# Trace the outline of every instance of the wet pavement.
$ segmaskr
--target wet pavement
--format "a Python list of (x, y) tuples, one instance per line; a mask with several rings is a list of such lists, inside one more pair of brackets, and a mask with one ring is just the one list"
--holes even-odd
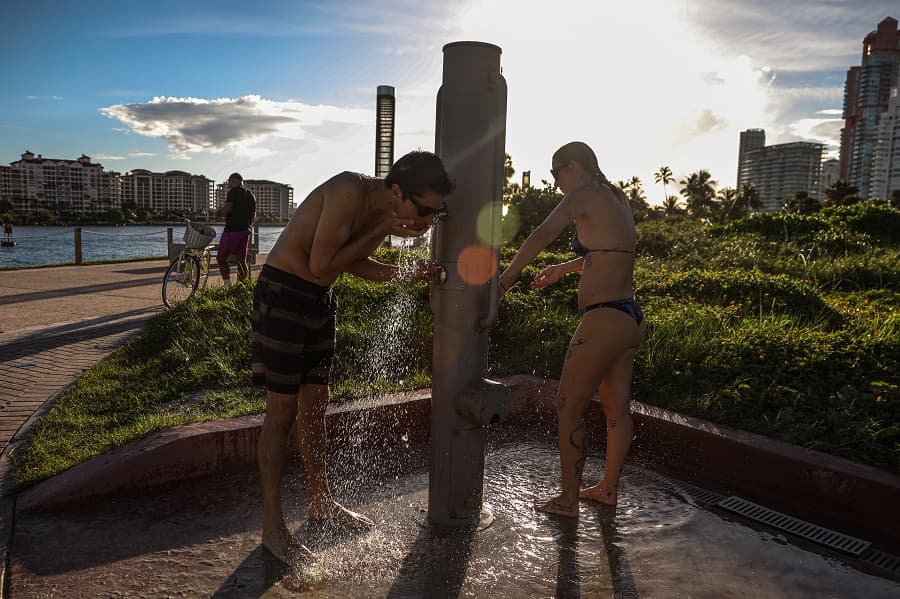
[[(286, 566), (260, 549), (261, 502), (256, 472), (217, 476), (132, 495), (121, 495), (80, 507), (45, 513), (20, 511), (16, 516), (9, 571), (9, 597), (506, 597), (520, 599), (527, 597), (897, 597), (900, 587), (894, 582), (859, 572), (842, 561), (793, 545), (781, 536), (754, 529), (701, 508), (688, 494), (673, 492), (672, 480), (633, 464), (627, 467), (618, 510), (601, 509), (583, 503), (579, 522), (534, 513), (532, 499), (556, 488), (557, 455), (549, 439), (520, 440), (536, 436), (528, 431), (507, 430), (507, 440), (494, 438), (486, 462), (485, 499), (497, 519), (487, 531), (446, 534), (428, 528), (426, 515), (428, 477), (426, 448), (386, 448), (362, 452), (347, 448), (334, 456), (332, 467), (335, 495), (349, 507), (364, 512), (377, 523), (373, 530), (351, 536), (305, 529), (305, 478), (297, 461), (291, 464), (286, 479), (285, 506), (290, 529), (313, 550), (316, 559)], [(592, 455), (585, 476), (590, 480), (599, 476), (601, 461)]]

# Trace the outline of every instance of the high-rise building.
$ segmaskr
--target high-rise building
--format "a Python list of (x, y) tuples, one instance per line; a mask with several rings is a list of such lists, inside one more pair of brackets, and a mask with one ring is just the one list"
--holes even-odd
[(737, 185), (738, 189), (748, 182), (748, 175), (745, 166), (746, 162), (745, 160), (747, 152), (765, 147), (765, 133), (763, 129), (748, 129), (740, 133), (740, 140), (738, 162)]
[(395, 111), (395, 89), (391, 86), (383, 85), (377, 87), (376, 110), (376, 136), (375, 177), (386, 177), (393, 163), (394, 159)]
[(825, 160), (822, 164), (822, 170), (820, 182), (820, 191), (819, 198), (824, 200), (824, 193), (826, 189), (835, 183), (840, 179), (840, 160), (833, 158)]
[(48, 158), (26, 151), (19, 160), (2, 169), (0, 176), (0, 198), (9, 198), (15, 213), (33, 213), (43, 210), (74, 213), (99, 213), (119, 208), (118, 173), (104, 170), (102, 164), (91, 162), (90, 156), (82, 155), (76, 160)]
[[(287, 220), (291, 218), (295, 209), (293, 197), (293, 189), (291, 185), (265, 180), (244, 179), (243, 184), (253, 194), (256, 201), (256, 208), (257, 218), (261, 220)], [(226, 200), (229, 187), (226, 182), (216, 185), (216, 208), (223, 206)]]
[(873, 161), (873, 174), (868, 197), (889, 201), (894, 192), (900, 191), (900, 91), (895, 87), (888, 105), (888, 109), (881, 113), (878, 126)]
[(900, 32), (897, 19), (887, 17), (879, 23), (876, 30), (871, 32), (863, 39), (861, 64), (848, 69), (844, 92), (844, 127), (841, 132), (841, 177), (857, 188), (861, 197), (867, 198), (873, 183), (874, 158), (880, 114), (888, 108), (892, 88), (897, 87), (900, 76)]
[(153, 172), (143, 169), (136, 169), (121, 177), (122, 204), (127, 207), (132, 206), (139, 210), (147, 210), (158, 215), (165, 215), (173, 211), (193, 215), (207, 215), (213, 199), (214, 182), (202, 175), (193, 175), (183, 171)]
[(742, 183), (751, 183), (758, 191), (763, 211), (770, 212), (781, 210), (786, 201), (794, 197), (797, 192), (807, 192), (810, 198), (819, 199), (823, 144), (808, 142), (794, 142), (761, 147), (745, 151), (740, 169), (745, 179)]

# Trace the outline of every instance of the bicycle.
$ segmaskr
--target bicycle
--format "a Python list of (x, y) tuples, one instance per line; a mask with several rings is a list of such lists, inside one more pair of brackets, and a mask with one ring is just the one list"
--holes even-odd
[(187, 217), (178, 213), (173, 213), (187, 223), (183, 238), (185, 246), (182, 251), (169, 267), (164, 275), (162, 287), (162, 296), (163, 302), (169, 309), (187, 300), (195, 293), (198, 288), (206, 288), (211, 260), (211, 250), (216, 246), (210, 243), (216, 236), (215, 230), (210, 226), (204, 226), (194, 223)]

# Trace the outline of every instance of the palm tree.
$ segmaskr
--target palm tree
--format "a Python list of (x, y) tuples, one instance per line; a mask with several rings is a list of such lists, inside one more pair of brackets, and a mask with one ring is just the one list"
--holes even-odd
[(638, 222), (646, 217), (649, 206), (646, 200), (646, 196), (643, 190), (641, 181), (639, 177), (633, 176), (629, 181), (625, 182), (624, 191), (632, 210), (633, 215)]
[(824, 193), (826, 197), (825, 206), (836, 206), (855, 203), (856, 197), (858, 193), (858, 188), (847, 182), (846, 180), (840, 179), (825, 189)]
[(702, 218), (708, 216), (715, 196), (715, 187), (718, 183), (711, 179), (711, 174), (706, 169), (702, 169), (691, 174), (686, 178), (679, 182), (683, 187), (680, 192), (685, 198), (688, 212), (695, 218)]
[(683, 211), (678, 201), (677, 196), (667, 196), (662, 204), (662, 208), (665, 216), (674, 216), (682, 214)]
[(713, 204), (713, 212), (716, 219), (721, 225), (728, 221), (742, 217), (745, 212), (741, 203), (741, 197), (738, 191), (733, 188), (727, 187), (719, 189), (716, 198), (717, 201)]
[(741, 205), (745, 207), (747, 211), (759, 211), (762, 207), (762, 203), (759, 192), (752, 183), (745, 183), (738, 191), (740, 198)]
[(664, 199), (668, 201), (668, 196), (667, 192), (666, 185), (674, 180), (674, 178), (671, 169), (667, 166), (661, 166), (659, 170), (654, 174), (654, 178), (656, 183), (661, 183), (664, 188)]

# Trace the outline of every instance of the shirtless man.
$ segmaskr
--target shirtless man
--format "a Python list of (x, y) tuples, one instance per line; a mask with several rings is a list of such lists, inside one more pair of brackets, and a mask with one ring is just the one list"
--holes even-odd
[(312, 191), (299, 207), (272, 249), (259, 276), (254, 297), (251, 345), (253, 382), (267, 387), (267, 406), (259, 442), (258, 458), (262, 487), (264, 517), (261, 543), (278, 558), (285, 560), (296, 547), (284, 520), (281, 502), (281, 490), (287, 436), (294, 421), (298, 422), (299, 448), (307, 472), (309, 491), (308, 517), (311, 523), (330, 521), (351, 528), (372, 526), (372, 521), (341, 506), (332, 498), (327, 480), (325, 448), (325, 413), (329, 398), (329, 375), (334, 351), (335, 329), (335, 298), (331, 285), (344, 271), (369, 280), (413, 283), (431, 278), (435, 267), (420, 263), (410, 272), (370, 258), (387, 235), (410, 237), (423, 235), (446, 206), (444, 199), (454, 189), (438, 156), (419, 150), (399, 158), (384, 179), (347, 172), (336, 175)]

